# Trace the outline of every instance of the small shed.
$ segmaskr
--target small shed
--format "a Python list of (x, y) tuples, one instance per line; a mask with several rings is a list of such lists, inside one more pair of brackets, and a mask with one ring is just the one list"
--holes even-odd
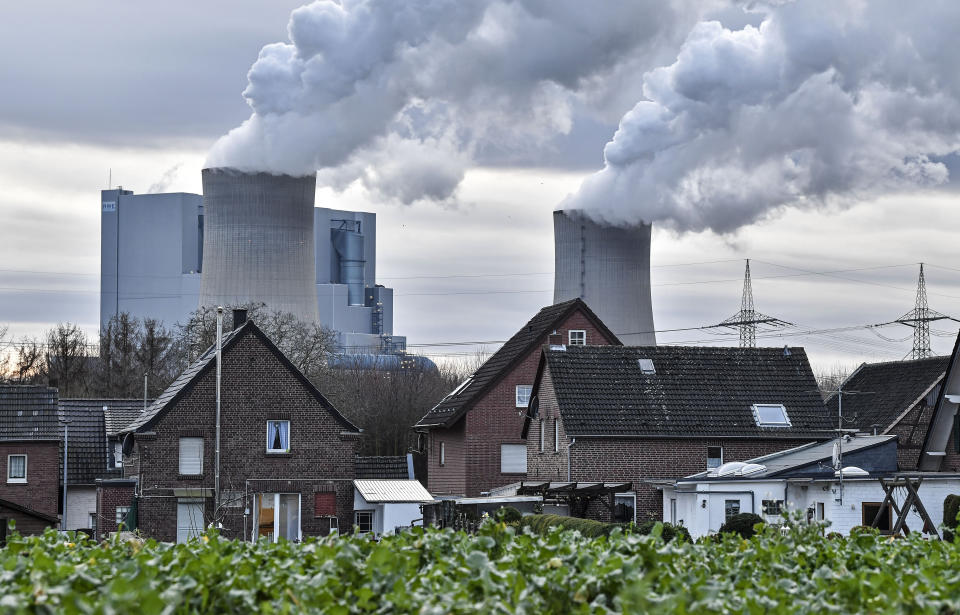
[(378, 537), (385, 534), (391, 534), (414, 525), (422, 525), (424, 516), (424, 507), (432, 506), (437, 502), (419, 481), (406, 479), (355, 479), (353, 483), (354, 487), (354, 524), (360, 533), (372, 533)]

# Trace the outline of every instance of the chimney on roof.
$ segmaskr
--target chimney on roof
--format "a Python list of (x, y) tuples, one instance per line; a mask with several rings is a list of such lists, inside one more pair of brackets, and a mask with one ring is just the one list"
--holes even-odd
[(246, 323), (247, 319), (247, 309), (240, 308), (236, 308), (232, 310), (233, 318), (233, 328), (234, 330), (238, 329)]

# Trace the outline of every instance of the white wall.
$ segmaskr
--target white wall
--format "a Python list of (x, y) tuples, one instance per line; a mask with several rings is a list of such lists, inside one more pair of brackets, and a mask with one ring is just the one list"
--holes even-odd
[(96, 487), (86, 487), (70, 486), (67, 491), (67, 510), (66, 529), (71, 530), (90, 528), (89, 515), (96, 513)]
[(355, 488), (354, 493), (354, 511), (370, 510), (374, 511), (373, 527), (377, 536), (387, 533), (392, 533), (397, 526), (410, 526), (415, 519), (422, 519), (423, 516), (418, 503), (368, 503)]

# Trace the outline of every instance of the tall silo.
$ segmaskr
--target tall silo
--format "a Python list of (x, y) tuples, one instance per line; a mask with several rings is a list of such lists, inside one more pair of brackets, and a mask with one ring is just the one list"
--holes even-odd
[(248, 173), (226, 168), (210, 168), (202, 170), (204, 217), (203, 261), (199, 306), (234, 306), (249, 303), (265, 303), (268, 309), (292, 313), (303, 321), (314, 322), (318, 320), (318, 310), (314, 253), (314, 226), (315, 175), (299, 177), (261, 173)]
[(593, 220), (579, 210), (554, 211), (555, 269), (554, 303), (580, 297), (626, 345), (656, 345), (651, 301), (650, 270), (651, 225), (642, 223), (628, 226), (607, 225)]

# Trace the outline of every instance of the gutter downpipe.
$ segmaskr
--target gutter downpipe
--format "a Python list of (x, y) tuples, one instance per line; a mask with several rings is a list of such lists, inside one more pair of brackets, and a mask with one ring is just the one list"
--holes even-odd
[(571, 482), (571, 461), (570, 450), (576, 442), (576, 437), (572, 438), (570, 443), (567, 447), (567, 452), (566, 450), (567, 456), (567, 483)]
[(221, 432), (221, 384), (222, 362), (222, 341), (223, 319), (224, 308), (218, 305), (217, 312), (216, 349), (216, 390), (215, 413), (215, 474), (214, 497), (214, 517), (213, 522), (216, 523), (217, 516), (219, 515), (220, 493), (220, 454)]

